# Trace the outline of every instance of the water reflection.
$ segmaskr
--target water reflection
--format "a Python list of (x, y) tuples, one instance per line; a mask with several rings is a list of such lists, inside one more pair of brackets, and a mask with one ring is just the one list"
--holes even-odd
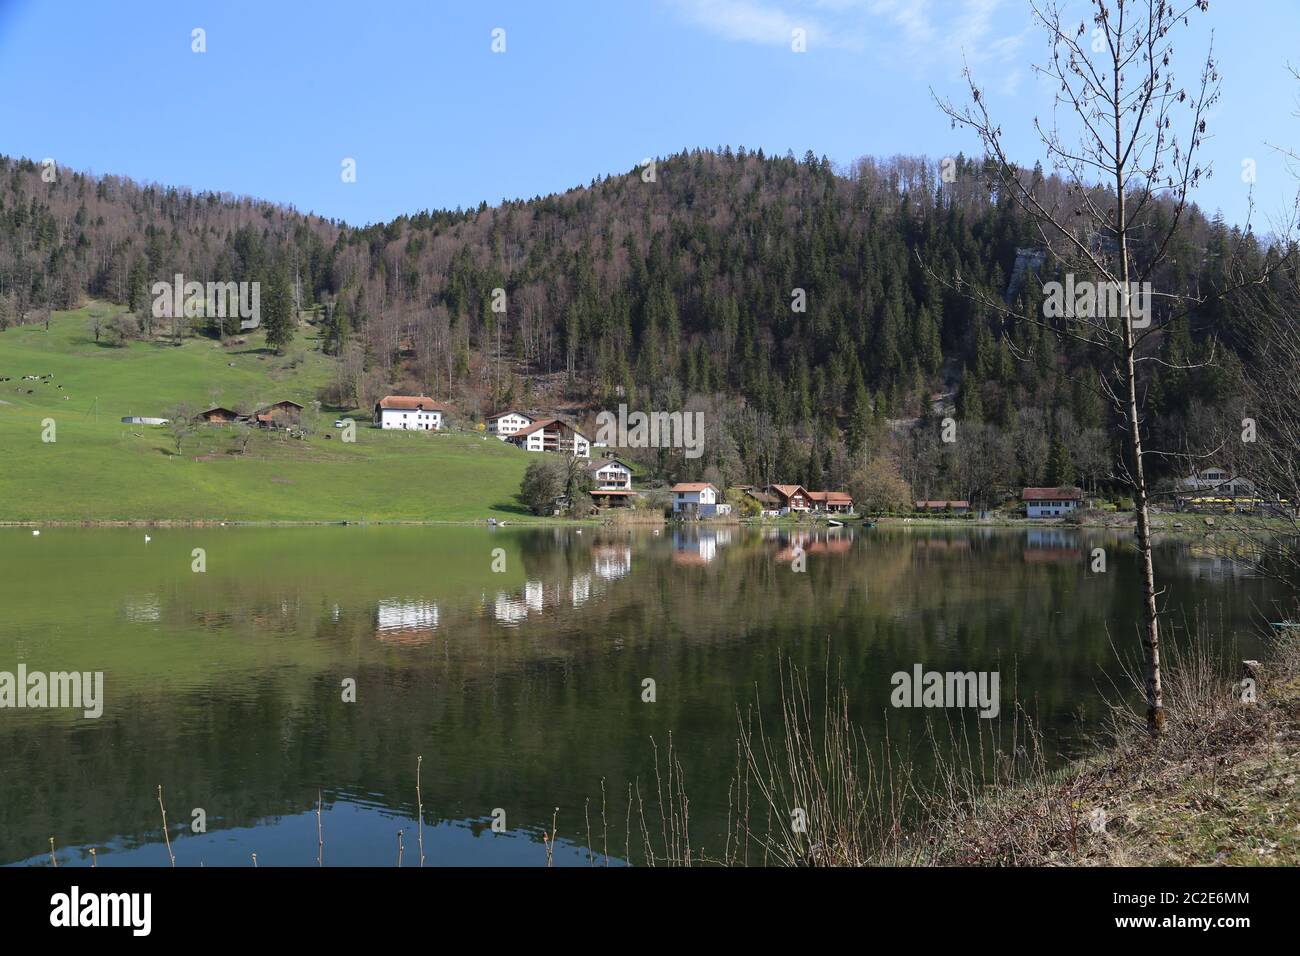
[[(85, 861), (84, 847), (106, 848), (99, 860), (157, 865), (163, 859), (154, 788), (161, 782), (178, 808), (205, 807), (209, 834), (172, 834), (192, 862), (232, 863), (314, 862), (316, 793), (327, 802), (327, 863), (394, 864), (397, 828), (406, 828), (407, 866), (413, 861), (415, 765), (423, 757), (426, 855), (434, 861), (544, 863), (538, 836), (559, 807), (566, 859), (579, 859), (588, 799), (595, 820), (603, 785), (611, 819), (625, 819), (627, 784), (654, 779), (651, 740), (673, 735), (690, 791), (693, 834), (707, 847), (724, 831), (738, 706), (759, 698), (765, 719), (775, 719), (781, 661), (840, 669), (869, 746), (883, 741), (892, 674), (920, 662), (937, 671), (1000, 668), (1021, 699), (1032, 701), (1052, 747), (1065, 756), (1103, 714), (1096, 688), (1107, 685), (1116, 645), (1135, 640), (1141, 606), (1128, 585), (1137, 560), (1130, 536), (1068, 529), (744, 527), (690, 524), (656, 531), (474, 528), (160, 529), (146, 552), (128, 531), (85, 530), (33, 541), (0, 532), (0, 581), (6, 582), (6, 614), (0, 617), (0, 665), (105, 671), (105, 717), (89, 722), (50, 712), (0, 712), (0, 862), (40, 861), (52, 834), (67, 863)], [(1222, 645), (1253, 656), (1258, 608), (1269, 607), (1282, 588), (1204, 542), (1165, 541), (1155, 555), (1172, 621), (1209, 607)], [(496, 806), (507, 810), (510, 834), (482, 833), (483, 822)], [(206, 575), (189, 572), (190, 550), (200, 545), (213, 557)], [(917, 715), (893, 711), (891, 732), (915, 732)], [(1091, 574), (1088, 556), (1096, 546), (1107, 550), (1107, 574)], [(340, 680), (356, 679), (356, 703), (340, 701)], [(657, 680), (658, 700), (648, 705), (640, 695), (647, 676)], [(506, 550), (505, 572), (491, 571), (494, 548)], [(78, 582), (75, 602), (66, 597), (66, 581)]]

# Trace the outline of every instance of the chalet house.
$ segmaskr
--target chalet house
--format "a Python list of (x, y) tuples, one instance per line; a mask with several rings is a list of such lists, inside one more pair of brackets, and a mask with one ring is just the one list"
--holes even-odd
[(301, 416), (304, 406), (292, 401), (283, 400), (257, 410), (252, 418), (258, 426), (271, 428), (283, 428), (300, 424)]
[(198, 417), (208, 424), (221, 425), (232, 424), (247, 420), (248, 416), (242, 415), (230, 409), (223, 407), (216, 407), (200, 412)]
[(1221, 467), (1209, 467), (1181, 481), (1182, 489), (1189, 492), (1211, 492), (1220, 497), (1234, 498), (1240, 496), (1249, 496), (1255, 493), (1254, 483), (1247, 479), (1234, 475)]
[(632, 487), (632, 472), (629, 466), (617, 459), (607, 458), (589, 462), (585, 467), (593, 483), (590, 495), (596, 505), (603, 507), (622, 507), (630, 504), (637, 494)]
[(375, 406), (375, 424), (382, 429), (391, 430), (440, 430), (443, 424), (444, 406), (425, 396), (400, 396), (390, 395), (381, 399)]
[(518, 411), (510, 410), (490, 416), (486, 422), (486, 431), (504, 441), (510, 436), (533, 424), (535, 419)]
[(683, 482), (676, 484), (670, 489), (673, 497), (673, 514), (691, 518), (714, 517), (719, 513), (718, 506), (719, 490), (709, 482)]
[(779, 513), (783, 515), (793, 513), (805, 513), (811, 510), (812, 504), (807, 491), (802, 486), (794, 485), (773, 484), (764, 489), (768, 494), (776, 497), (779, 502)]
[(744, 492), (749, 498), (758, 503), (761, 517), (778, 517), (781, 510), (781, 500), (775, 495), (762, 491), (754, 490), (752, 485)]
[(506, 436), (505, 440), (527, 451), (534, 452), (556, 452), (582, 458), (590, 458), (591, 441), (567, 423), (554, 419), (541, 419), (510, 435)]
[(966, 500), (916, 500), (914, 506), (916, 511), (928, 513), (940, 513), (965, 514), (970, 512), (970, 503)]
[(826, 513), (852, 513), (854, 504), (852, 496), (847, 493), (838, 491), (808, 491), (808, 497), (815, 511)]
[(1057, 517), (1067, 515), (1083, 505), (1083, 494), (1080, 488), (1033, 488), (1025, 487), (1021, 496), (1026, 508), (1026, 516), (1030, 518)]

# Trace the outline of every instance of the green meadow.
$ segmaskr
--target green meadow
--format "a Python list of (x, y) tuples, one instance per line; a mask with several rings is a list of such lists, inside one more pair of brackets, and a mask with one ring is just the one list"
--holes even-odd
[[(306, 441), (259, 433), (241, 454), (232, 429), (207, 426), (189, 438), (178, 456), (167, 428), (122, 424), (123, 416), (160, 416), (182, 401), (200, 409), (215, 405), (264, 404), (286, 398), (308, 406), (331, 377), (331, 360), (320, 352), (313, 330), (304, 327), (284, 356), (266, 348), (261, 333), (247, 334), (245, 344), (226, 347), (208, 338), (188, 338), (180, 345), (136, 341), (121, 349), (96, 342), (89, 323), (93, 315), (114, 315), (114, 306), (93, 303), (75, 311), (56, 313), (49, 324), (14, 327), (0, 333), (0, 390), (0, 521), (465, 521), (491, 517), (528, 518), (516, 496), (529, 456), (481, 433), (408, 433), (371, 429), (369, 411), (324, 409), (318, 432)], [(346, 415), (357, 419), (356, 443), (344, 443), (331, 422)], [(48, 382), (22, 380), (28, 374), (54, 377)], [(51, 418), (55, 441), (42, 441)]]

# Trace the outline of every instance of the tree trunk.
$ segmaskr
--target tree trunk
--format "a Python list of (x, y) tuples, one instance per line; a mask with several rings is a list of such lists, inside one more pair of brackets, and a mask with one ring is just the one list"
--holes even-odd
[(1148, 732), (1157, 737), (1164, 731), (1164, 712), (1161, 682), (1157, 596), (1153, 562), (1148, 496), (1144, 468), (1135, 362), (1136, 343), (1133, 329), (1127, 226), (1126, 192), (1121, 135), (1119, 61), (1115, 65), (1114, 101), (1116, 105), (1114, 120), (1116, 169), (1116, 224), (1120, 261), (1120, 300), (1123, 304), (1122, 329), (1123, 335), (1125, 395), (1129, 437), (1128, 441), (1133, 470), (1134, 499), (1139, 553), (1142, 561), (1146, 665), (1145, 686)]

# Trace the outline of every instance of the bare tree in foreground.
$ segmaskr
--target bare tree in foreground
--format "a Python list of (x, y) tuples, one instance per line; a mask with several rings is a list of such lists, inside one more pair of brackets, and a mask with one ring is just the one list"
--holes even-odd
[[(1133, 490), (1144, 610), (1145, 689), (1149, 730), (1154, 736), (1163, 732), (1164, 714), (1160, 662), (1159, 596), (1153, 563), (1146, 455), (1139, 370), (1143, 363), (1163, 361), (1142, 345), (1205, 300), (1191, 295), (1158, 293), (1159, 306), (1140, 291), (1159, 282), (1190, 203), (1189, 194), (1208, 173), (1196, 160), (1206, 133), (1206, 114), (1218, 99), (1218, 74), (1212, 50), (1205, 56), (1196, 85), (1180, 87), (1172, 74), (1175, 32), (1188, 26), (1190, 15), (1207, 10), (1207, 0), (1191, 0), (1178, 8), (1165, 0), (1090, 0), (1090, 21), (1069, 23), (1058, 0), (1030, 1), (1034, 22), (1048, 34), (1049, 61), (1034, 70), (1057, 88), (1052, 121), (1035, 121), (1035, 129), (1063, 186), (1027, 173), (1009, 160), (1001, 128), (989, 115), (987, 98), (967, 69), (970, 102), (960, 108), (947, 101), (938, 103), (955, 125), (975, 130), (983, 142), (986, 170), (1000, 199), (1010, 199), (1030, 217), (1051, 263), (1058, 265), (1079, 293), (1054, 311), (1046, 285), (1043, 314), (1021, 315), (957, 275), (955, 285), (1006, 319), (1031, 323), (1084, 346), (1095, 356), (1100, 386), (1123, 422), (1127, 461), (1120, 463), (1120, 477)], [(1075, 130), (1068, 141), (1057, 120), (1068, 115)]]

